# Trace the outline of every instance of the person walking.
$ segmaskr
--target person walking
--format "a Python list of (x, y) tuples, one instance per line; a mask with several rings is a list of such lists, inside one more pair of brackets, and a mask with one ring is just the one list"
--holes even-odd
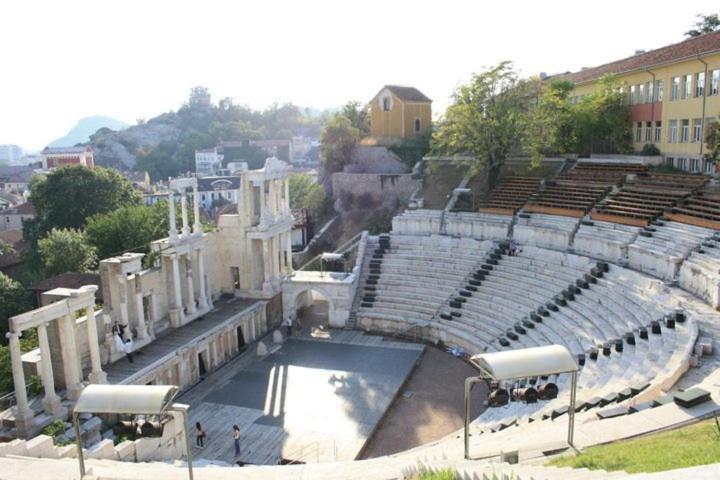
[(235, 424), (232, 428), (233, 429), (232, 434), (235, 452), (235, 457), (239, 457), (240, 453), (240, 431), (239, 426)]
[(201, 422), (196, 422), (196, 446), (203, 448), (204, 446), (204, 441), (206, 437), (206, 433), (203, 429), (200, 423)]
[(289, 315), (288, 315), (284, 323), (286, 330), (286, 336), (287, 338), (291, 337), (292, 333), (293, 320), (291, 316)]

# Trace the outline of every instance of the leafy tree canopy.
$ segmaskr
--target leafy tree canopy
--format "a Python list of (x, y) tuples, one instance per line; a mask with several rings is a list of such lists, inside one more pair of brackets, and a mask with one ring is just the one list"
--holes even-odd
[(38, 251), (46, 272), (50, 276), (68, 272), (84, 273), (93, 270), (97, 262), (97, 256), (95, 248), (89, 245), (83, 232), (73, 229), (61, 229), (53, 228), (47, 236), (38, 242)]
[(0, 343), (6, 343), (5, 334), (8, 330), (8, 319), (13, 316), (23, 312), (31, 307), (31, 298), (29, 292), (18, 282), (0, 272), (0, 335), (1, 339)]
[(695, 27), (684, 33), (689, 37), (694, 37), (720, 30), (720, 17), (716, 14), (706, 15), (698, 14), (696, 16), (697, 20), (693, 26)]
[(329, 119), (324, 126), (321, 135), (321, 159), (327, 173), (332, 173), (341, 171), (346, 164), (350, 163), (352, 154), (360, 137), (360, 131), (352, 125), (351, 120), (342, 115), (336, 115)]
[(530, 83), (521, 81), (509, 62), (503, 62), (474, 76), (469, 83), (459, 86), (453, 96), (453, 102), (448, 108), (433, 134), (431, 148), (434, 153), (440, 155), (467, 155), (475, 158), (473, 169), (478, 173), (484, 168), (488, 175), (499, 168), (510, 153), (519, 149), (525, 134), (529, 111)]
[(720, 124), (717, 120), (708, 123), (706, 127), (705, 138), (705, 142), (708, 148), (708, 152), (706, 153), (706, 157), (711, 160), (720, 160)]
[(289, 178), (290, 204), (291, 208), (306, 208), (311, 218), (316, 219), (321, 217), (325, 206), (326, 198), (326, 194), (323, 186), (313, 181), (310, 176), (302, 174), (292, 174)]
[(341, 108), (340, 114), (350, 120), (352, 126), (358, 130), (361, 137), (369, 136), (370, 132), (370, 119), (368, 107), (360, 102), (356, 101), (350, 101)]
[(98, 167), (91, 169), (80, 166), (63, 166), (46, 175), (34, 177), (31, 183), (31, 193), (30, 200), (34, 205), (37, 213), (36, 220), (40, 235), (55, 228), (66, 228), (79, 229), (83, 227), (88, 218), (94, 215), (109, 212), (126, 205), (136, 205), (141, 203), (141, 195), (132, 185), (130, 181), (120, 174), (117, 170)]
[(98, 257), (102, 259), (117, 255), (130, 250), (147, 252), (150, 242), (165, 237), (168, 231), (168, 215), (166, 202), (159, 202), (151, 206), (140, 205), (122, 207), (112, 212), (95, 215), (88, 220), (85, 229), (85, 235), (88, 243), (97, 250)]

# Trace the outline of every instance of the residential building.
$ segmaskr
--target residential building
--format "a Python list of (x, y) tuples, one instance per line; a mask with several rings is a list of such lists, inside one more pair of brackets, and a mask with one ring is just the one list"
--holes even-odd
[(0, 165), (14, 165), (19, 163), (23, 155), (23, 151), (19, 146), (11, 144), (5, 145), (0, 145)]
[(211, 176), (217, 175), (222, 166), (224, 155), (218, 151), (218, 146), (210, 149), (196, 150), (195, 155), (195, 170), (198, 177)]
[(678, 43), (638, 54), (603, 65), (556, 77), (571, 81), (575, 84), (574, 96), (578, 97), (593, 92), (598, 86), (598, 81), (604, 74), (615, 74), (623, 84), (630, 105), (631, 127), (634, 149), (639, 152), (645, 144), (655, 144), (663, 155), (665, 164), (691, 171), (715, 174), (715, 163), (704, 159), (708, 149), (704, 142), (704, 133), (711, 122), (718, 121), (720, 114), (720, 32), (714, 32), (682, 41)]
[(0, 230), (11, 230), (22, 229), (23, 224), (23, 220), (35, 219), (36, 213), (33, 203), (27, 202), (0, 211)]
[(240, 177), (235, 175), (229, 176), (222, 176), (204, 177), (198, 178), (198, 187), (199, 201), (200, 205), (204, 210), (208, 211), (215, 206), (226, 204), (237, 204), (240, 185)]
[(416, 137), (426, 132), (431, 126), (432, 111), (431, 106), (432, 100), (415, 88), (392, 85), (385, 85), (370, 102), (370, 117), (371, 137), (365, 144), (386, 145), (396, 143), (404, 139)]
[(28, 189), (28, 185), (31, 179), (35, 175), (35, 171), (32, 167), (26, 166), (0, 166), (0, 191), (7, 193), (18, 195), (24, 194)]
[(91, 146), (81, 146), (79, 147), (46, 147), (41, 153), (43, 170), (50, 170), (67, 165), (80, 165), (89, 168), (94, 168), (94, 152)]

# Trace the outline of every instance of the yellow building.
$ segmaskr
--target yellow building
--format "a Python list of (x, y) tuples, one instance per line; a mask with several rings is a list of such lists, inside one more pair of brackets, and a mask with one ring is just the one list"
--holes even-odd
[(597, 80), (602, 76), (609, 73), (615, 74), (624, 85), (631, 111), (632, 132), (634, 149), (639, 152), (645, 144), (655, 144), (662, 154), (666, 163), (691, 172), (715, 173), (713, 162), (707, 162), (703, 158), (707, 150), (704, 140), (705, 127), (711, 122), (720, 119), (720, 31), (688, 39), (682, 42), (646, 52), (639, 52), (633, 56), (603, 65), (559, 76), (575, 84), (574, 96), (578, 98), (593, 91), (597, 86)]
[(396, 143), (402, 139), (411, 138), (425, 133), (431, 125), (431, 100), (416, 88), (390, 85), (382, 88), (370, 102), (371, 143), (382, 145)]

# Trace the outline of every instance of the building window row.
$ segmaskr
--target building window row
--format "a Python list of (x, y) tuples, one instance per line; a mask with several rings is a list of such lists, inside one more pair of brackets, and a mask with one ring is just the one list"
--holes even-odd
[(696, 158), (670, 157), (665, 157), (665, 164), (678, 169), (697, 173), (702, 172), (706, 174), (715, 174), (715, 165), (713, 161)]
[[(681, 119), (679, 122), (679, 132), (678, 129), (678, 120), (670, 120), (668, 131), (668, 143), (700, 143), (704, 141), (703, 136), (704, 126), (702, 118), (697, 118), (692, 120), (692, 124), (690, 119)], [(706, 122), (711, 122), (713, 118), (706, 118)]]
[(646, 122), (636, 122), (635, 127), (635, 133), (634, 135), (636, 143), (644, 142), (645, 143), (662, 143), (662, 121), (648, 121)]
[(688, 74), (681, 76), (673, 76), (671, 79), (671, 92), (670, 99), (673, 100), (696, 98), (706, 96), (715, 96), (720, 94), (720, 69), (715, 69), (708, 72), (710, 81), (709, 88), (706, 88), (706, 76), (705, 72), (699, 72), (695, 74)]

